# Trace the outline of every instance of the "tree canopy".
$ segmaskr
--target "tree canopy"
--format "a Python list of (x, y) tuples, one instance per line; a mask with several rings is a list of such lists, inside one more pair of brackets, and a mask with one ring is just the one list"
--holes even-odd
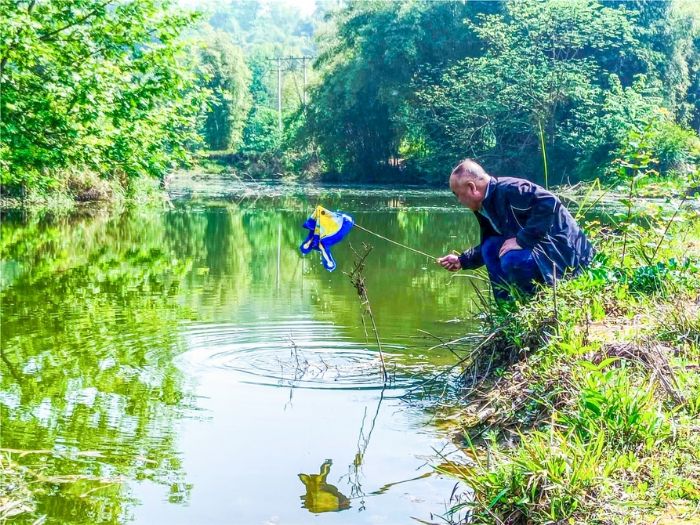
[(315, 139), (330, 171), (356, 179), (417, 177), (437, 181), (460, 159), (470, 155), (486, 162), (493, 170), (533, 177), (542, 172), (542, 142), (559, 181), (584, 176), (604, 164), (633, 128), (638, 129), (654, 119), (670, 119), (680, 130), (678, 137), (688, 137), (689, 126), (697, 123), (697, 40), (700, 17), (682, 10), (673, 2), (614, 2), (591, 0), (532, 2), (433, 2), (418, 0), (399, 3), (379, 0), (350, 3), (332, 14), (337, 30), (322, 45), (317, 65), (322, 73), (310, 106), (305, 132)]
[(246, 63), (241, 49), (227, 41), (224, 35), (214, 33), (205, 41), (201, 53), (199, 75), (203, 84), (211, 93), (209, 101), (210, 106), (203, 125), (203, 133), (207, 146), (213, 150), (227, 150), (240, 143), (246, 116), (250, 108), (250, 71)]
[(3, 193), (17, 194), (29, 189), (54, 192), (76, 173), (86, 172), (127, 185), (135, 177), (163, 177), (199, 148), (235, 153), (234, 158), (263, 167), (263, 175), (290, 174), (300, 178), (320, 176), (345, 181), (443, 181), (446, 172), (466, 155), (477, 158), (495, 172), (542, 179), (544, 148), (555, 184), (603, 174), (612, 160), (643, 131), (662, 172), (684, 174), (698, 162), (700, 117), (700, 6), (687, 0), (570, 0), (473, 2), (416, 0), (397, 2), (387, 0), (325, 1), (310, 17), (281, 2), (212, 0), (196, 11), (180, 11), (167, 0), (0, 0), (0, 129), (0, 183)]
[(202, 93), (194, 87), (194, 79), (180, 35), (197, 17), (173, 9), (166, 0), (143, 0), (126, 2), (113, 0), (56, 0), (49, 2), (3, 0), (0, 4), (3, 32), (0, 44), (1, 120), (0, 167), (2, 171), (0, 183), (5, 191), (17, 191), (28, 186), (51, 188), (58, 184), (57, 170), (93, 170), (106, 177), (162, 176), (186, 155), (186, 147), (196, 140), (197, 119), (201, 109)]

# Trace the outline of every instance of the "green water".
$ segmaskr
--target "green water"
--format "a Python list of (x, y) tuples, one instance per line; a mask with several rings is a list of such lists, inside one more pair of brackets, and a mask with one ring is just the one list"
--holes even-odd
[[(472, 245), (476, 239), (476, 221), (444, 191), (243, 185), (217, 178), (174, 187), (172, 205), (117, 213), (101, 211), (67, 219), (4, 217), (2, 224), (2, 349), (0, 403), (2, 448), (37, 452), (4, 455), (29, 468), (23, 480), (4, 481), (1, 497), (18, 498), (28, 486), (34, 493), (35, 508), (12, 519), (17, 523), (91, 523), (196, 524), (406, 523), (445, 511), (455, 480), (432, 475), (431, 465), (440, 462), (433, 451), (449, 449), (449, 438), (434, 427), (422, 405), (401, 398), (408, 390), (456, 361), (446, 348), (428, 349), (440, 338), (457, 338), (472, 328), (478, 308), (466, 278), (453, 276), (425, 258), (356, 230), (333, 250), (339, 268), (331, 274), (322, 268), (317, 252), (302, 259), (297, 248), (306, 233), (300, 225), (317, 203), (352, 214), (359, 225), (436, 256)], [(383, 388), (377, 349), (371, 333), (366, 335), (357, 294), (344, 272), (352, 268), (351, 245), (361, 251), (363, 241), (373, 246), (365, 271), (367, 287), (392, 382)]]

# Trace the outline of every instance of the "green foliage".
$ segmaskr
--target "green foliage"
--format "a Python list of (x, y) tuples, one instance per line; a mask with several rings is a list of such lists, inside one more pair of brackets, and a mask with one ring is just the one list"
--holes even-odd
[(250, 72), (245, 62), (242, 51), (233, 45), (221, 34), (213, 34), (203, 45), (200, 51), (200, 70), (198, 74), (205, 88), (211, 93), (208, 103), (208, 109), (203, 126), (204, 141), (210, 150), (234, 150), (238, 148), (243, 138), (243, 128), (251, 103), (249, 88), (250, 80)]
[(675, 175), (682, 179), (687, 177), (692, 170), (700, 161), (700, 139), (697, 134), (673, 121), (666, 109), (647, 110), (647, 113), (635, 122), (631, 122), (622, 136), (618, 137), (619, 147), (613, 152), (613, 166), (622, 167), (622, 171), (618, 170), (621, 179), (626, 179), (631, 174), (647, 176), (652, 175), (670, 176)]
[(494, 445), (489, 465), (478, 461), (475, 467), (461, 468), (458, 472), (466, 484), (475, 490), (475, 503), (470, 506), (478, 508), (473, 513), (471, 523), (493, 523), (495, 515), (498, 522), (507, 518), (511, 523), (552, 523), (568, 518), (583, 505), (586, 492), (599, 483), (605, 471), (613, 469), (615, 458), (607, 458), (605, 451), (605, 434), (600, 432), (593, 439), (585, 440), (573, 433), (566, 434), (553, 430), (549, 432), (531, 432), (514, 453), (502, 452)]
[(17, 193), (29, 189), (50, 190), (60, 183), (60, 171), (66, 168), (84, 169), (128, 182), (129, 177), (151, 176), (162, 177), (168, 169), (187, 158), (186, 147), (196, 143), (197, 116), (201, 106), (201, 93), (192, 87), (194, 80), (179, 35), (197, 17), (181, 14), (170, 8), (168, 1), (152, 0), (114, 3), (93, 0), (38, 2), (4, 0), (0, 5), (0, 17), (3, 21), (3, 37), (0, 41), (1, 120), (0, 124), (1, 184), (4, 192)]
[(319, 146), (329, 170), (349, 179), (380, 180), (400, 176), (397, 163), (399, 148), (420, 139), (413, 132), (411, 123), (401, 120), (406, 100), (412, 96), (411, 78), (423, 67), (437, 67), (449, 61), (473, 52), (474, 40), (472, 33), (462, 25), (462, 20), (476, 12), (492, 12), (500, 9), (499, 3), (483, 2), (435, 2), (421, 1), (401, 2), (379, 1), (360, 1), (350, 3), (331, 14), (337, 30), (322, 43), (316, 67), (322, 69), (320, 83), (313, 89), (303, 140), (313, 139)]
[(321, 82), (315, 88), (301, 140), (314, 139), (329, 170), (357, 179), (421, 176), (428, 181), (442, 181), (447, 171), (460, 159), (469, 156), (479, 158), (495, 172), (538, 178), (542, 170), (542, 141), (546, 147), (553, 183), (586, 176), (608, 163), (633, 129), (641, 129), (662, 108), (669, 108), (665, 123), (659, 125), (653, 148), (663, 171), (693, 162), (693, 132), (685, 127), (696, 104), (692, 88), (700, 14), (676, 9), (671, 2), (624, 2), (593, 0), (530, 2), (427, 2), (418, 0), (400, 3), (377, 1), (355, 2), (330, 14), (336, 30), (322, 44), (317, 66), (321, 72)]
[(581, 382), (579, 397), (573, 412), (563, 415), (565, 425), (587, 439), (596, 434), (602, 429), (606, 435), (606, 446), (619, 452), (629, 448), (634, 449), (641, 444), (649, 450), (668, 437), (670, 433), (654, 384), (640, 384), (633, 381), (632, 375), (623, 363), (621, 367), (605, 369), (616, 359), (608, 358), (597, 366), (583, 360), (579, 365), (581, 369), (580, 376), (574, 379)]
[(650, 131), (650, 140), (653, 154), (658, 160), (659, 170), (663, 175), (675, 172), (684, 175), (683, 171), (700, 164), (700, 140), (695, 132), (672, 121), (666, 115), (656, 121)]
[[(256, 176), (267, 176), (278, 173), (284, 161), (281, 157), (289, 155), (293, 157), (305, 148), (288, 141), (285, 135), (289, 134), (287, 126), (280, 130), (277, 107), (278, 83), (276, 57), (281, 57), (282, 75), (281, 98), (283, 120), (295, 119), (303, 101), (304, 78), (303, 65), (298, 61), (287, 61), (286, 57), (312, 56), (315, 52), (312, 37), (321, 18), (320, 7), (313, 18), (302, 16), (298, 9), (280, 2), (264, 3), (257, 0), (215, 2), (209, 11), (207, 23), (201, 28), (204, 33), (215, 31), (221, 41), (244, 50), (246, 64), (251, 73), (246, 85), (246, 95), (250, 109), (244, 117), (242, 139), (236, 148), (241, 154), (235, 168), (250, 174), (252, 165)], [(306, 62), (306, 74), (308, 83), (316, 77), (309, 58)], [(222, 149), (220, 143), (215, 149)], [(214, 147), (209, 141), (209, 147)]]
[(687, 259), (681, 263), (674, 259), (663, 262), (659, 262), (653, 265), (646, 265), (620, 271), (618, 279), (629, 288), (630, 293), (641, 295), (659, 294), (669, 296), (680, 289), (700, 285), (700, 262)]
[(271, 44), (285, 48), (297, 48), (297, 51), (308, 53), (312, 45), (311, 38), (315, 29), (314, 20), (302, 15), (296, 6), (280, 2), (262, 2), (258, 0), (225, 0), (217, 2), (200, 2), (209, 10), (208, 23), (214, 29), (227, 34), (235, 44), (252, 53), (258, 48)]
[[(491, 171), (540, 179), (545, 148), (551, 183), (587, 177), (620, 156), (637, 133), (646, 133), (649, 152), (662, 176), (685, 176), (698, 161), (700, 10), (683, 1), (551, 0), (540, 2), (455, 2), (367, 0), (320, 6), (312, 17), (302, 17), (294, 7), (256, 0), (207, 2), (206, 22), (196, 31), (210, 42), (202, 49), (179, 38), (197, 17), (171, 9), (170, 0), (46, 2), (2, 0), (3, 36), (0, 40), (1, 90), (0, 180), (4, 193), (23, 194), (27, 189), (51, 192), (69, 185), (64, 172), (93, 172), (128, 185), (130, 178), (145, 176), (163, 177), (172, 168), (188, 161), (188, 153), (199, 146), (199, 130), (209, 149), (237, 151), (261, 173), (288, 173), (300, 170), (354, 180), (442, 181), (450, 168), (464, 156), (478, 157)], [(318, 44), (318, 60), (308, 69), (308, 105), (303, 108), (301, 64), (284, 62), (281, 131), (277, 113), (277, 77), (271, 57), (314, 55)]]
[(688, 60), (689, 82), (687, 100), (683, 107), (685, 119), (692, 128), (696, 130), (700, 130), (700, 30), (698, 30), (700, 15), (700, 8), (697, 3), (688, 2), (687, 5), (696, 7), (694, 14), (688, 17), (695, 21), (695, 30), (690, 34), (694, 34), (694, 38), (692, 43), (690, 56)]
[[(476, 449), (471, 455), (475, 460), (471, 465), (459, 467), (458, 474), (467, 485), (475, 490), (475, 499), (471, 504), (474, 523), (492, 523), (495, 518), (512, 522), (549, 523), (572, 518), (590, 506), (591, 493), (600, 493), (615, 474), (629, 468), (639, 454), (654, 452), (671, 440), (671, 426), (653, 384), (642, 379), (628, 366), (610, 367), (617, 360), (609, 358), (596, 365), (584, 360), (578, 362), (565, 392), (570, 399), (565, 403), (558, 401), (560, 410), (551, 415), (552, 426), (545, 430), (535, 430), (520, 435), (518, 445), (511, 449), (489, 441), (489, 463), (482, 462)], [(556, 369), (555, 361), (530, 365), (543, 373)], [(557, 362), (562, 360), (560, 347)], [(527, 386), (536, 392), (537, 387)], [(457, 506), (452, 512), (460, 511)]]
[(620, 55), (624, 47), (632, 42), (631, 25), (624, 12), (603, 7), (595, 1), (576, 2), (508, 3), (505, 14), (481, 17), (468, 23), (483, 44), (484, 53), (480, 56), (465, 59), (446, 70), (437, 87), (429, 82), (417, 91), (418, 109), (429, 137), (440, 139), (432, 150), (441, 155), (465, 155), (488, 159), (498, 171), (509, 169), (531, 173), (541, 173), (538, 133), (542, 124), (549, 156), (556, 172), (563, 170), (562, 160), (571, 161), (577, 152), (567, 148), (567, 136), (581, 133), (582, 122), (575, 114), (576, 108), (595, 103), (601, 97), (600, 64), (603, 56)]
[(252, 79), (250, 88), (253, 104), (246, 121), (243, 135), (244, 153), (255, 155), (278, 150), (281, 138), (278, 123), (278, 112), (271, 107), (273, 98), (269, 88), (264, 81), (267, 69), (266, 60), (263, 56), (248, 57), (252, 74)]

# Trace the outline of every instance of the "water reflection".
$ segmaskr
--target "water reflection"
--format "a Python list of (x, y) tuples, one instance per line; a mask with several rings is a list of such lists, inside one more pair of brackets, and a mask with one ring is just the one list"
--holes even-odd
[[(14, 220), (6, 217), (0, 226), (2, 337), (0, 344), (0, 408), (2, 448), (43, 453), (7, 452), (33, 474), (22, 482), (33, 486), (34, 510), (25, 516), (28, 524), (43, 516), (53, 523), (175, 523), (182, 510), (166, 518), (168, 505), (187, 506), (190, 523), (203, 511), (229, 516), (229, 497), (219, 492), (218, 480), (222, 470), (235, 478), (243, 496), (235, 508), (245, 523), (261, 523), (260, 506), (251, 493), (262, 457), (289, 473), (301, 471), (294, 459), (324, 446), (324, 456), (352, 466), (355, 476), (342, 491), (360, 496), (362, 479), (375, 489), (415, 468), (411, 455), (426, 438), (406, 432), (417, 416), (402, 415), (396, 399), (372, 450), (377, 459), (368, 467), (365, 457), (373, 427), (381, 427), (376, 409), (372, 420), (360, 410), (381, 401), (382, 382), (375, 343), (366, 339), (356, 292), (341, 272), (353, 263), (348, 244), (340, 244), (334, 253), (340, 270), (330, 275), (316, 261), (301, 260), (297, 249), (304, 233), (300, 226), (319, 195), (281, 196), (260, 199), (178, 202), (173, 210), (141, 210), (79, 218)], [(355, 231), (349, 234), (353, 243), (370, 242), (375, 246), (366, 267), (367, 285), (393, 384), (387, 392), (396, 394), (455, 361), (444, 348), (430, 352), (419, 328), (451, 338), (467, 328), (445, 322), (476, 308), (467, 287), (457, 285), (425, 259)], [(475, 237), (471, 216), (448, 209), (426, 209), (439, 199), (412, 194), (394, 196), (333, 193), (322, 199), (330, 207), (349, 211), (365, 227), (433, 254), (468, 245)], [(331, 463), (316, 475), (318, 493), (334, 494), (326, 480)], [(270, 452), (260, 436), (284, 434), (284, 445)], [(280, 481), (276, 493), (298, 497), (298, 482)], [(405, 436), (401, 459), (393, 458), (395, 436)], [(276, 514), (298, 507), (298, 501), (288, 500)], [(401, 508), (402, 502), (387, 500), (380, 509)], [(304, 500), (320, 506), (326, 495)], [(363, 420), (359, 439), (353, 451), (358, 422)], [(338, 510), (345, 498), (337, 488)]]
[(351, 488), (351, 496), (360, 500), (360, 510), (364, 510), (366, 504), (365, 500), (366, 494), (362, 486), (363, 473), (362, 469), (370, 442), (384, 398), (385, 388), (383, 388), (381, 392), (372, 417), (368, 421), (367, 414), (367, 407), (365, 407), (357, 442), (357, 449), (352, 464), (348, 466), (347, 480)]
[(332, 464), (332, 460), (328, 459), (321, 465), (319, 474), (306, 474), (300, 473), (298, 476), (305, 488), (306, 493), (301, 496), (302, 506), (313, 513), (334, 512), (347, 509), (351, 506), (350, 501), (346, 496), (339, 492), (338, 488), (334, 485), (327, 483), (327, 478)]
[[(35, 484), (36, 515), (47, 515), (62, 523), (118, 523), (133, 499), (116, 480), (148, 478), (167, 484), (184, 484), (172, 423), (190, 402), (181, 373), (172, 360), (181, 351), (180, 340), (172, 329), (183, 313), (176, 300), (181, 282), (190, 267), (168, 249), (157, 223), (142, 222), (137, 215), (77, 221), (36, 222), (20, 227), (4, 221), (2, 228), (2, 259), (22, 262), (21, 269), (2, 293), (2, 375), (0, 379), (0, 413), (3, 448), (21, 451), (43, 450), (41, 454), (12, 453), (15, 459), (29, 469), (31, 483)], [(178, 498), (187, 501), (186, 490)]]

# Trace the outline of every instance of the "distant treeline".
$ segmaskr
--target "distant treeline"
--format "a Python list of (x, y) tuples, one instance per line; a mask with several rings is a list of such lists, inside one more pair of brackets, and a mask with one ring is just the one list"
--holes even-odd
[[(0, 2), (0, 186), (5, 195), (80, 189), (98, 181), (110, 181), (125, 188), (140, 177), (162, 177), (178, 166), (187, 165), (197, 150), (217, 150), (221, 158), (236, 158), (236, 168), (254, 175), (282, 174), (350, 181), (441, 181), (457, 160), (469, 156), (481, 159), (491, 172), (542, 178), (544, 148), (552, 183), (605, 174), (611, 162), (638, 147), (651, 155), (661, 175), (682, 176), (693, 171), (700, 155), (697, 134), (700, 124), (700, 5), (690, 0), (571, 0), (479, 2), (362, 0), (322, 2), (310, 18), (280, 3), (255, 0), (212, 1), (198, 12), (183, 12), (164, 0), (10, 0)], [(277, 57), (315, 57), (307, 62), (305, 86), (301, 61), (283, 61), (280, 128), (278, 110)]]
[(572, 180), (597, 174), (633, 142), (652, 151), (661, 172), (685, 172), (700, 154), (696, 132), (700, 125), (700, 5), (694, 2), (581, 0), (526, 2), (514, 0), (504, 2), (356, 1), (332, 14), (336, 29), (331, 39), (321, 45), (317, 68), (321, 71), (299, 135), (316, 145), (328, 171), (359, 179), (412, 176), (430, 181), (443, 180), (457, 160), (469, 156), (481, 159), (492, 172), (538, 178), (543, 172), (543, 144), (549, 166), (550, 182)]

